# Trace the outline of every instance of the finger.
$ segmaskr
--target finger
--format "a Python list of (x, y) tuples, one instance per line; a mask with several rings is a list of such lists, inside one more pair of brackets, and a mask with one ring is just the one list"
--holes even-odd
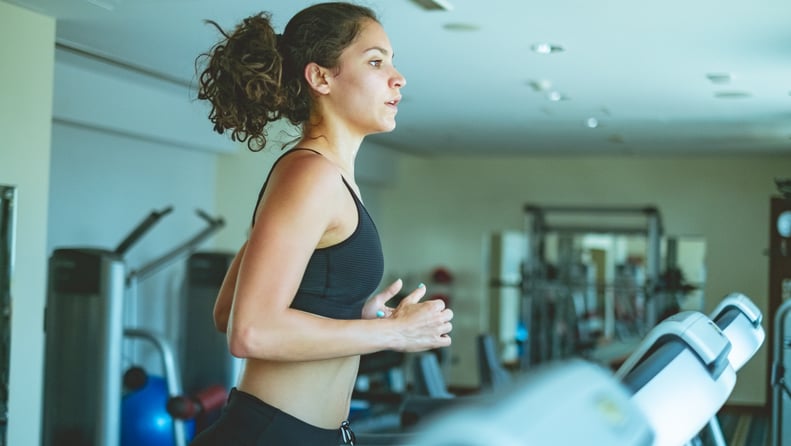
[(421, 283), (414, 291), (405, 297), (402, 301), (410, 304), (415, 304), (419, 302), (424, 296), (426, 292), (426, 288), (424, 284)]
[(446, 308), (445, 303), (443, 300), (439, 299), (433, 299), (429, 302), (431, 302), (432, 308), (435, 311), (440, 312), (445, 310)]
[(400, 291), (402, 287), (402, 282), (400, 278), (387, 287), (384, 291), (376, 295), (374, 301), (377, 307), (384, 309), (386, 303), (395, 296)]
[(383, 292), (378, 295), (378, 300), (385, 302), (394, 296), (402, 289), (403, 283), (402, 279), (399, 278), (389, 285)]

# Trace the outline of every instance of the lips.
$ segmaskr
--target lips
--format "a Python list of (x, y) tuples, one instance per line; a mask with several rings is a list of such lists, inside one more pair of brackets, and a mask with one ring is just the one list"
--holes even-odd
[(393, 106), (397, 106), (401, 99), (400, 95), (399, 97), (396, 98), (386, 102), (387, 105)]

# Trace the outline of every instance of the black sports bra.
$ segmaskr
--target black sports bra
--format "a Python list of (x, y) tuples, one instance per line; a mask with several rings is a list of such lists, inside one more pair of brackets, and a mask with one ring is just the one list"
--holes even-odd
[[(309, 260), (301, 282), (290, 307), (334, 319), (359, 319), (365, 302), (379, 285), (383, 275), (384, 263), (380, 240), (374, 222), (359, 199), (345, 179), (340, 175), (355, 202), (358, 218), (356, 229), (346, 240), (332, 246), (316, 249)], [(285, 153), (274, 163), (260, 192), (257, 203), (260, 202), (272, 171), (281, 159), (296, 150), (309, 150), (321, 154), (311, 149), (297, 148)], [(254, 219), (258, 203), (253, 214)]]

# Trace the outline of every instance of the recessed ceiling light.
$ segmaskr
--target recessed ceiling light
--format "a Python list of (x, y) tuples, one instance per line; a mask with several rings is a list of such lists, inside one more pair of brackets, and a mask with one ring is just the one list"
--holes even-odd
[(547, 54), (561, 52), (565, 50), (562, 46), (545, 42), (540, 42), (532, 45), (531, 48), (534, 52), (541, 54)]
[(714, 93), (716, 98), (729, 99), (736, 99), (747, 98), (751, 96), (750, 92), (738, 91), (722, 91)]
[(445, 0), (411, 0), (415, 3), (424, 9), (429, 10), (437, 10), (448, 11), (453, 10), (453, 6), (449, 2)]
[(594, 117), (590, 117), (585, 121), (585, 125), (589, 128), (593, 129), (598, 127), (599, 125), (599, 120)]
[(709, 79), (709, 81), (715, 84), (725, 84), (729, 83), (732, 79), (732, 75), (728, 73), (709, 73), (705, 76)]
[(558, 91), (552, 90), (554, 91), (549, 91), (547, 94), (547, 99), (548, 99), (553, 102), (568, 100), (569, 98)]
[(444, 25), (443, 24), (443, 28), (450, 31), (467, 32), (477, 31), (481, 28), (477, 25), (469, 23), (448, 23)]

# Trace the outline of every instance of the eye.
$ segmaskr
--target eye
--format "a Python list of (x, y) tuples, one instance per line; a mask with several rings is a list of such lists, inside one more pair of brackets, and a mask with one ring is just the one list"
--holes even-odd
[(369, 63), (372, 67), (379, 68), (380, 68), (383, 62), (382, 60), (378, 59), (377, 60), (373, 60), (369, 61)]

